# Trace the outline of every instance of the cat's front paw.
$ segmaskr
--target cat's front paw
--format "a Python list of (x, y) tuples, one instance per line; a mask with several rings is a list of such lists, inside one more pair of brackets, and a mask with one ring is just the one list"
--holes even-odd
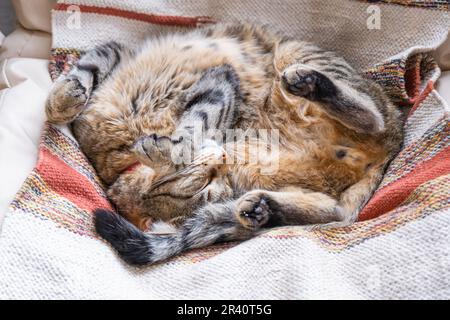
[(269, 220), (271, 213), (272, 213), (269, 204), (269, 200), (267, 196), (261, 191), (256, 190), (248, 192), (238, 199), (237, 205), (236, 216), (238, 220), (245, 228), (250, 229), (257, 229), (265, 225)]
[(141, 162), (144, 164), (152, 167), (169, 164), (171, 160), (171, 152), (173, 147), (173, 143), (170, 137), (157, 135), (158, 134), (150, 134), (152, 135), (145, 136), (138, 139), (133, 146), (132, 150)]
[(50, 122), (58, 124), (70, 122), (84, 109), (88, 98), (85, 88), (77, 78), (73, 77), (68, 77), (68, 78), (58, 81), (54, 85), (47, 102), (46, 109), (47, 118)]
[(282, 87), (288, 92), (293, 95), (306, 98), (307, 99), (313, 101), (325, 100), (336, 96), (336, 87), (329, 78), (321, 73), (314, 70), (302, 68), (301, 66), (294, 65), (287, 68), (283, 73), (281, 79)]

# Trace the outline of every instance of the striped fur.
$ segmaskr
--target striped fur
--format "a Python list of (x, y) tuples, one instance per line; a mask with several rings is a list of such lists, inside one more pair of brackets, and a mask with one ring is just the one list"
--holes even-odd
[[(186, 250), (222, 241), (248, 238), (264, 227), (294, 224), (310, 224), (354, 221), (357, 213), (368, 199), (380, 180), (385, 166), (400, 148), (402, 136), (400, 115), (378, 85), (359, 74), (343, 59), (332, 52), (324, 51), (309, 43), (291, 40), (260, 27), (248, 25), (219, 25), (182, 35), (176, 34), (149, 40), (133, 50), (113, 43), (99, 47), (86, 54), (68, 76), (57, 81), (47, 105), (48, 120), (57, 123), (72, 122), (74, 133), (84, 151), (109, 187), (108, 194), (119, 210), (132, 224), (107, 212), (99, 211), (96, 216), (97, 231), (117, 249), (128, 262), (135, 264), (151, 263), (162, 260)], [(272, 175), (260, 174), (268, 165), (263, 163), (214, 164), (205, 166), (204, 158), (236, 154), (235, 145), (227, 143), (210, 148), (200, 145), (195, 146), (194, 161), (187, 165), (172, 164), (166, 159), (181, 142), (189, 139), (189, 124), (199, 119), (205, 128), (228, 129), (277, 129), (280, 134), (280, 149), (278, 155), (280, 168)], [(172, 235), (158, 235), (140, 231), (159, 219), (175, 223), (180, 228)], [(238, 145), (247, 144), (246, 157), (257, 151), (256, 144), (237, 139)], [(143, 164), (134, 171), (124, 170), (137, 161)]]

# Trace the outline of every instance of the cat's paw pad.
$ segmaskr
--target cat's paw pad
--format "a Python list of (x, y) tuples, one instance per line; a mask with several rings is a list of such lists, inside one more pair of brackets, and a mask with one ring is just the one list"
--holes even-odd
[(245, 194), (238, 200), (236, 216), (239, 221), (245, 228), (252, 229), (257, 229), (261, 227), (268, 222), (271, 212), (268, 198), (263, 194), (259, 192), (250, 192)]
[(47, 105), (47, 113), (49, 121), (59, 123), (69, 121), (78, 115), (85, 107), (88, 97), (84, 87), (77, 78), (69, 77), (55, 83), (49, 98)]
[(297, 96), (302, 97), (314, 101), (331, 97), (336, 95), (336, 89), (333, 83), (324, 75), (316, 71), (308, 69), (304, 69), (294, 66), (293, 66), (286, 69), (282, 75), (281, 82), (284, 89), (291, 94)]
[(170, 161), (171, 154), (173, 143), (170, 137), (157, 135), (158, 134), (150, 134), (152, 135), (145, 136), (138, 139), (133, 146), (132, 151), (138, 156), (139, 160), (145, 164), (152, 166), (154, 165), (166, 163)]

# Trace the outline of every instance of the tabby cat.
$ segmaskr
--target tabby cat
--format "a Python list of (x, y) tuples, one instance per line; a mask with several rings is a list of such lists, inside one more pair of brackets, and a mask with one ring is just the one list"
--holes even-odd
[[(377, 186), (387, 164), (398, 151), (402, 141), (402, 121), (400, 113), (384, 94), (380, 86), (354, 70), (345, 60), (334, 53), (320, 49), (310, 43), (293, 40), (262, 27), (246, 24), (221, 25), (148, 39), (137, 48), (128, 48), (113, 42), (98, 47), (85, 53), (71, 72), (56, 81), (48, 100), (46, 110), (49, 121), (56, 124), (71, 123), (74, 135), (108, 188), (108, 195), (122, 216), (103, 210), (95, 211), (95, 223), (97, 232), (113, 246), (128, 263), (138, 265), (159, 262), (186, 250), (224, 241), (248, 239), (264, 228), (285, 225), (326, 224), (336, 222), (343, 224), (352, 222)], [(260, 161), (227, 161), (239, 157), (247, 159), (257, 152), (261, 140), (273, 146), (271, 139), (262, 135), (254, 139), (245, 138), (252, 129), (278, 132), (278, 144)], [(230, 139), (205, 135), (201, 143), (193, 143), (194, 123), (200, 123), (201, 130), (217, 129), (220, 134), (232, 129), (240, 129), (243, 134)], [(170, 223), (168, 230), (157, 230), (159, 219)], [(278, 168), (270, 174), (264, 174), (265, 169), (276, 162)], [(176, 161), (190, 154), (191, 161)]]

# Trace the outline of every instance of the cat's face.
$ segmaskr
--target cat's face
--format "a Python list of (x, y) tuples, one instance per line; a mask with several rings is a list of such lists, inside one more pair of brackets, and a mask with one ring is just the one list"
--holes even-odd
[(223, 201), (231, 198), (233, 194), (228, 173), (228, 167), (224, 162), (224, 149), (206, 149), (189, 164), (185, 165), (180, 169), (174, 170), (157, 178), (153, 181), (151, 191), (146, 194), (144, 198), (148, 209), (148, 215), (161, 217), (165, 220), (175, 219), (188, 216), (196, 209), (203, 206), (208, 203)]

